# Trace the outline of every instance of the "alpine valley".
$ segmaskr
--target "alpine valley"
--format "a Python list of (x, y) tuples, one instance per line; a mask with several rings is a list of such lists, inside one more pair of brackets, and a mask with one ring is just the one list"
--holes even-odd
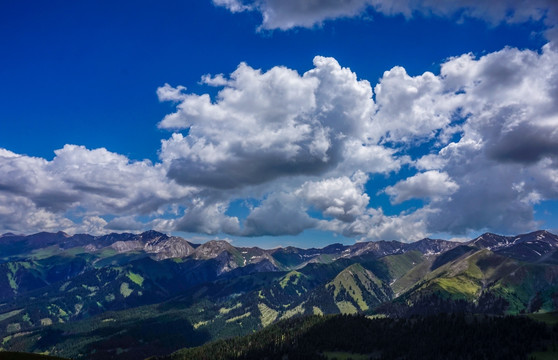
[[(509, 237), (488, 233), (466, 242), (425, 239), (412, 243), (392, 241), (359, 242), (351, 246), (334, 244), (321, 249), (303, 249), (291, 247), (271, 249), (234, 247), (227, 241), (213, 240), (200, 245), (154, 231), (138, 234), (112, 234), (101, 236), (42, 233), (26, 236), (8, 233), (0, 236), (0, 343), (2, 350), (40, 353), (74, 359), (141, 359), (151, 356), (167, 355), (179, 349), (200, 346), (214, 340), (250, 334), (263, 329), (273, 329), (275, 323), (291, 325), (300, 315), (361, 314), (374, 318), (408, 319), (415, 315), (428, 316), (443, 313), (462, 313), (483, 315), (532, 314), (538, 316), (558, 310), (558, 236), (546, 231), (541, 231)], [(306, 321), (322, 324), (327, 317), (310, 317)]]

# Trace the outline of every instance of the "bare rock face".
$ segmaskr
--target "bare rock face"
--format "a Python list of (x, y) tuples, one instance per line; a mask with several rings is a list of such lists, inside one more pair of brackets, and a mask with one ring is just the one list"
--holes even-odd
[(503, 236), (491, 233), (485, 233), (480, 236), (476, 238), (469, 242), (469, 245), (475, 246), (481, 248), (485, 248), (494, 251), (498, 250), (514, 245), (519, 239), (519, 237), (515, 239), (513, 237)]
[(558, 247), (558, 236), (545, 230), (539, 230), (531, 233), (516, 235), (518, 236), (503, 236), (490, 233), (486, 233), (469, 242), (469, 244), (482, 248), (486, 248), (493, 251), (497, 251), (505, 248), (509, 248), (521, 244), (530, 244), (543, 243), (547, 244), (551, 247), (554, 248)]
[(84, 249), (89, 252), (93, 252), (99, 249), (93, 244), (88, 244), (84, 246)]
[(129, 241), (117, 241), (111, 245), (109, 246), (118, 252), (119, 253), (123, 253), (133, 251), (142, 250), (144, 246), (141, 242), (141, 241), (136, 240), (133, 240)]
[(507, 238), (512, 240), (493, 251), (499, 254), (523, 261), (546, 261), (548, 257), (556, 256), (558, 249), (558, 236), (544, 230), (542, 231), (538, 231)]
[(231, 244), (226, 241), (222, 240), (212, 240), (205, 243), (198, 247), (195, 251), (192, 256), (195, 259), (199, 259), (201, 260), (206, 259), (210, 259), (215, 258), (224, 252), (235, 252), (237, 251)]
[(220, 275), (246, 265), (246, 261), (239, 250), (226, 241), (220, 240), (212, 240), (198, 247), (191, 256), (193, 259), (200, 260), (213, 260), (217, 262), (217, 274)]
[(367, 255), (373, 255), (378, 257), (395, 254), (399, 254), (405, 252), (404, 246), (405, 244), (395, 241), (380, 241), (376, 242), (359, 242), (345, 250), (343, 257), (351, 257)]
[(278, 271), (278, 267), (274, 264), (274, 259), (270, 257), (272, 259), (271, 260), (266, 258), (256, 263), (255, 264), (254, 268), (254, 272), (271, 272)]
[(461, 244), (457, 242), (435, 239), (425, 238), (425, 239), (412, 243), (406, 245), (406, 251), (411, 251), (415, 250), (420, 252), (425, 255), (437, 255), (444, 252), (453, 249)]
[(121, 253), (136, 251), (144, 251), (145, 253), (154, 255), (156, 260), (162, 260), (170, 258), (183, 258), (191, 255), (194, 251), (194, 249), (190, 243), (184, 239), (179, 237), (170, 237), (164, 234), (154, 231), (148, 231), (134, 236), (128, 239), (117, 241), (111, 244), (110, 247)]
[(144, 247), (144, 250), (148, 253), (156, 254), (155, 257), (158, 260), (162, 260), (170, 258), (183, 258), (189, 256), (194, 252), (194, 248), (192, 246), (189, 242), (182, 238), (172, 236), (174, 237), (168, 237), (165, 239), (160, 238), (147, 242)]
[(231, 253), (224, 251), (223, 251), (216, 257), (215, 258), (219, 265), (217, 272), (218, 276), (224, 273), (229, 272), (237, 268), (243, 264), (240, 264), (236, 261)]

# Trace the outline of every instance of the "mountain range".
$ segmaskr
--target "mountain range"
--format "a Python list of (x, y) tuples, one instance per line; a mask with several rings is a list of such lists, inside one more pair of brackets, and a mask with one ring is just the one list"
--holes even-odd
[(464, 312), (496, 314), (543, 313), (558, 310), (558, 236), (544, 230), (515, 236), (503, 236), (487, 233), (464, 243), (427, 238), (410, 244), (394, 241), (361, 242), (351, 245), (333, 244), (321, 249), (236, 247), (226, 241), (214, 240), (200, 245), (154, 231), (148, 231), (140, 234), (69, 235), (62, 232), (27, 235), (5, 234), (0, 237), (0, 346), (3, 350), (36, 352), (77, 359), (135, 359), (167, 354), (180, 348), (201, 345), (211, 340), (249, 334), (279, 321), (300, 315), (345, 314), (363, 314), (376, 317), (407, 317), (411, 315), (445, 312)]

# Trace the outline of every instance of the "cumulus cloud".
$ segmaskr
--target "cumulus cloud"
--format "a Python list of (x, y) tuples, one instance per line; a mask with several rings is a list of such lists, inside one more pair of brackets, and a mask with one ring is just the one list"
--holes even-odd
[[(168, 179), (165, 170), (161, 164), (154, 165), (147, 161), (132, 162), (124, 156), (110, 152), (103, 148), (90, 150), (82, 146), (67, 145), (55, 152), (55, 157), (50, 162), (45, 159), (16, 154), (3, 149), (0, 153), (0, 193), (4, 198), (1, 204), (9, 204), (0, 215), (0, 224), (7, 229), (14, 227), (30, 232), (36, 230), (65, 230), (69, 232), (90, 231), (98, 234), (107, 223), (98, 216), (107, 214), (122, 215), (155, 214), (171, 202), (179, 201), (194, 192), (194, 188), (181, 186)], [(80, 227), (67, 218), (67, 214), (82, 218)]]
[(206, 204), (204, 200), (196, 197), (184, 216), (175, 222), (173, 229), (180, 231), (199, 233), (210, 234), (225, 233), (239, 235), (239, 221), (237, 217), (232, 217), (225, 214), (229, 205), (221, 202), (215, 202)]
[(122, 217), (117, 217), (108, 222), (104, 227), (106, 229), (116, 231), (136, 231), (141, 230), (146, 228), (146, 224), (136, 220), (134, 216), (120, 216)]
[[(387, 70), (375, 87), (331, 58), (315, 57), (313, 68), (303, 74), (279, 66), (263, 72), (242, 63), (231, 75), (204, 75), (201, 83), (223, 87), (214, 100), (207, 94), (187, 94), (185, 87), (163, 86), (159, 91), (160, 101), (174, 101), (178, 110), (163, 119), (159, 127), (174, 130), (188, 129), (187, 136), (177, 132), (161, 146), (161, 160), (168, 168), (168, 176), (183, 185), (247, 195), (255, 189), (263, 200), (238, 227), (228, 227), (227, 233), (249, 235), (273, 235), (296, 234), (308, 228), (317, 227), (346, 235), (367, 237), (394, 236), (416, 240), (412, 233), (423, 235), (434, 232), (462, 234), (485, 229), (504, 232), (529, 230), (538, 225), (533, 221), (533, 203), (556, 197), (555, 172), (558, 140), (556, 122), (558, 111), (554, 100), (557, 95), (557, 53), (548, 44), (539, 52), (508, 48), (476, 58), (471, 53), (452, 58), (442, 64), (439, 75), (430, 72), (410, 77), (402, 66)], [(420, 172), (383, 190), (395, 205), (413, 198), (427, 199), (427, 204), (417, 212), (386, 216), (381, 209), (376, 209), (363, 189), (365, 181), (346, 177), (350, 174), (388, 173), (399, 170), (404, 163), (416, 167)], [(435, 151), (412, 161), (409, 150), (426, 142), (433, 144)], [(283, 210), (298, 217), (295, 223), (265, 219)], [(223, 231), (223, 227), (199, 228), (187, 222), (185, 229), (210, 233)], [(311, 219), (308, 210), (317, 210), (327, 219)], [(486, 179), (500, 179), (496, 185)]]
[(364, 238), (372, 240), (399, 240), (405, 242), (413, 242), (425, 238), (429, 233), (427, 228), (427, 224), (425, 220), (427, 214), (432, 213), (427, 209), (422, 209), (410, 214), (405, 213), (398, 216), (389, 216), (385, 215), (382, 209), (371, 209), (366, 217), (361, 220), (365, 222), (367, 230)]
[(71, 227), (74, 223), (60, 215), (51, 212), (43, 208), (38, 207), (29, 199), (24, 196), (12, 194), (8, 191), (2, 191), (0, 194), (0, 224), (3, 232), (42, 231), (58, 231), (62, 228), (63, 229)]
[(297, 235), (307, 229), (317, 226), (317, 220), (310, 217), (305, 210), (304, 205), (300, 198), (293, 194), (285, 193), (273, 193), (264, 200), (260, 206), (252, 210), (246, 219), (243, 235), (248, 236), (275, 235)]
[(106, 232), (107, 221), (102, 218), (98, 216), (85, 216), (80, 223), (70, 229), (70, 232), (73, 233), (98, 234), (102, 234)]
[(357, 217), (365, 212), (370, 199), (368, 195), (364, 192), (364, 185), (369, 178), (363, 173), (358, 171), (352, 178), (346, 177), (324, 179), (320, 181), (309, 181), (303, 184), (295, 193), (306, 201), (312, 207), (320, 211), (326, 216), (332, 217), (340, 220), (344, 222), (351, 222), (355, 221)]
[(488, 230), (501, 233), (511, 233), (531, 230), (537, 227), (533, 217), (533, 204), (525, 200), (532, 192), (543, 188), (542, 184), (534, 179), (529, 181), (522, 188), (518, 188), (516, 184), (532, 175), (531, 171), (524, 171), (518, 166), (491, 163), (483, 154), (465, 144), (460, 150), (464, 155), (469, 157), (468, 161), (459, 162), (458, 158), (453, 158), (445, 169), (454, 178), (458, 179), (459, 189), (448, 198), (443, 198), (429, 207), (439, 211), (434, 215), (429, 215), (426, 219), (429, 231), (436, 232), (447, 232), (457, 234), (465, 234), (473, 230)]
[(534, 124), (530, 124), (522, 123), (517, 125), (512, 129), (501, 132), (498, 141), (487, 146), (487, 152), (489, 156), (499, 161), (507, 161), (528, 164), (536, 163), (545, 157), (552, 157), (554, 158), (558, 156), (558, 119), (556, 119), (554, 126), (541, 126)]
[[(393, 142), (406, 141), (400, 145), (404, 152), (408, 142), (432, 141), (432, 152), (408, 163), (420, 172), (383, 190), (395, 204), (414, 198), (428, 199), (427, 205), (413, 212), (388, 216), (380, 209), (368, 209), (348, 224), (337, 220), (320, 222), (320, 227), (346, 235), (371, 239), (387, 238), (416, 239), (413, 234), (425, 235), (440, 232), (462, 235), (474, 231), (491, 231), (506, 233), (529, 231), (542, 225), (534, 220), (533, 206), (541, 201), (558, 199), (558, 156), (556, 152), (558, 108), (555, 101), (557, 94), (558, 53), (548, 44), (540, 52), (508, 48), (477, 58), (470, 54), (452, 58), (443, 64), (439, 75), (425, 74), (410, 78), (403, 69), (397, 68), (387, 71), (376, 87), (377, 110), (371, 119), (375, 127)], [(451, 141), (447, 133), (459, 135), (459, 139)], [(390, 108), (390, 103), (405, 104), (399, 108)], [(417, 92), (413, 90), (426, 83), (430, 85)], [(422, 105), (421, 98), (427, 99)]]
[(311, 27), (322, 24), (326, 20), (348, 17), (364, 16), (369, 10), (385, 15), (402, 15), (409, 19), (417, 13), (425, 16), (454, 17), (462, 18), (466, 17), (482, 19), (494, 24), (503, 22), (510, 23), (518, 23), (532, 20), (537, 21), (544, 20), (549, 29), (549, 36), (553, 36), (558, 16), (558, 3), (553, 0), (504, 0), (494, 1), (472, 0), (442, 1), (438, 0), (212, 0), (215, 5), (225, 7), (234, 13), (245, 11), (259, 11), (262, 16), (262, 29), (278, 29), (285, 30), (297, 27)]
[[(341, 67), (335, 59), (317, 56), (314, 60), (314, 67), (302, 75), (293, 70), (278, 66), (264, 72), (241, 63), (231, 75), (203, 76), (202, 83), (222, 87), (214, 100), (207, 94), (188, 94), (185, 87), (166, 84), (157, 90), (160, 101), (170, 101), (176, 104), (176, 112), (168, 115), (159, 123), (159, 128), (177, 131), (168, 139), (162, 141), (159, 163), (153, 164), (148, 161), (132, 162), (124, 156), (101, 149), (90, 150), (80, 146), (68, 145), (57, 151), (53, 161), (23, 156), (2, 150), (0, 191), (21, 197), (27, 205), (45, 213), (42, 228), (77, 229), (69, 218), (80, 218), (85, 227), (85, 216), (106, 216), (112, 219), (108, 222), (88, 220), (89, 227), (134, 231), (146, 226), (162, 229), (212, 234), (221, 233), (250, 236), (265, 235), (296, 234), (318, 223), (306, 213), (311, 207), (323, 211), (324, 215), (346, 222), (354, 220), (366, 207), (369, 197), (362, 192), (368, 173), (387, 173), (398, 170), (404, 161), (396, 156), (396, 150), (384, 147), (377, 141), (381, 136), (373, 132), (372, 119), (376, 109), (370, 82), (359, 79), (350, 69)], [(226, 214), (230, 199), (241, 196), (257, 196), (262, 201), (241, 224), (240, 219)], [(136, 215), (146, 215), (153, 219), (146, 223), (136, 221)], [(186, 211), (178, 212), (171, 210), (180, 204)], [(285, 221), (293, 214), (297, 214), (297, 221)], [(37, 227), (25, 226), (29, 231)], [(347, 173), (355, 174), (349, 179)]]
[[(534, 221), (533, 204), (543, 200), (558, 198), (556, 177), (552, 178), (558, 158), (554, 144), (558, 143), (555, 120), (558, 114), (558, 108), (554, 100), (557, 94), (558, 54), (547, 44), (540, 53), (509, 48), (476, 59), (469, 54), (454, 58), (442, 65), (440, 78), (444, 83), (445, 89), (459, 99), (457, 103), (466, 119), (461, 128), (461, 140), (447, 144), (436, 153), (429, 154), (416, 161), (417, 168), (447, 174), (459, 187), (452, 190), (451, 197), (440, 197), (427, 208), (437, 211), (424, 217), (430, 232), (447, 232), (463, 234), (473, 230), (488, 230), (506, 233), (530, 230), (540, 225)], [(385, 190), (396, 201), (409, 197), (397, 198), (402, 185), (411, 183), (413, 177)]]
[(439, 172), (435, 170), (431, 170), (423, 173), (419, 173), (413, 176), (399, 182), (393, 186), (388, 187), (383, 191), (390, 196), (392, 204), (397, 204), (415, 198), (430, 199), (435, 201), (452, 194), (459, 189), (459, 185), (449, 177), (447, 173), (443, 172)]
[[(320, 175), (332, 170), (345, 161), (368, 163), (370, 168), (377, 172), (391, 171), (399, 166), (389, 150), (378, 147), (372, 132), (371, 118), (375, 109), (372, 89), (368, 81), (357, 79), (356, 75), (347, 68), (342, 68), (335, 59), (317, 56), (314, 60), (314, 68), (301, 75), (293, 70), (282, 67), (275, 67), (265, 72), (255, 69), (243, 63), (225, 80), (222, 75), (217, 82), (224, 85), (213, 102), (208, 94), (199, 95), (183, 93), (184, 87), (169, 89), (166, 84), (159, 92), (161, 101), (181, 99), (177, 104), (177, 112), (167, 115), (158, 126), (165, 129), (189, 129), (187, 137), (177, 132), (163, 142), (160, 154), (162, 161), (169, 164), (168, 176), (181, 184), (208, 187), (216, 189), (236, 189), (269, 182), (279, 178), (306, 175)], [(205, 82), (215, 83), (214, 78), (208, 77)], [(363, 149), (355, 149), (356, 144)]]
[[(228, 81), (224, 76), (223, 74), (218, 74), (214, 76), (209, 75), (211, 74), (207, 74), (202, 76), (201, 83), (204, 84), (211, 86), (215, 86), (216, 87), (228, 85)], [(176, 90), (180, 90), (182, 89), (178, 89)], [(160, 100), (162, 100), (161, 97)]]
[(449, 125), (460, 97), (451, 93), (447, 93), (442, 79), (429, 72), (413, 77), (409, 76), (403, 68), (398, 66), (385, 72), (379, 83), (375, 86), (376, 100), (379, 110), (376, 115), (374, 123), (376, 132), (385, 137), (385, 141), (409, 142), (424, 140), (434, 137), (439, 130)]
[(477, 60), (470, 54), (452, 59), (442, 66), (441, 72), (450, 91), (462, 89), (465, 93), (462, 99), (463, 111), (471, 115), (465, 127), (471, 137), (482, 139), (488, 156), (496, 160), (514, 162), (525, 164), (534, 163), (545, 157), (553, 157), (557, 156), (558, 130), (558, 106), (555, 100), (558, 95), (558, 70), (556, 66), (557, 54), (549, 45), (545, 45), (540, 54), (533, 51), (508, 48), (487, 55)]
[(398, 240), (404, 242), (410, 242), (420, 240), (428, 235), (427, 223), (426, 222), (428, 213), (436, 211), (428, 209), (420, 209), (410, 214), (406, 213), (391, 216), (385, 215), (384, 211), (380, 208), (369, 208), (352, 222), (348, 223), (337, 219), (331, 220), (321, 220), (317, 227), (322, 230), (336, 232), (348, 237), (353, 237), (362, 240), (370, 241), (385, 240)]
[[(508, 233), (531, 230), (539, 225), (533, 217), (533, 206), (539, 202), (558, 198), (558, 52), (547, 44), (540, 52), (507, 48), (477, 58), (470, 53), (447, 59), (438, 72), (411, 76), (401, 66), (388, 70), (374, 87), (332, 58), (316, 56), (311, 69), (301, 74), (280, 65), (263, 72), (243, 63), (230, 75), (203, 75), (202, 84), (220, 87), (216, 96), (188, 93), (186, 87), (165, 84), (157, 92), (160, 100), (175, 103), (176, 110), (162, 119), (158, 127), (174, 132), (160, 144), (159, 162), (135, 161), (106, 150), (70, 145), (56, 151), (52, 160), (27, 156), (0, 149), (0, 229), (10, 231), (58, 230), (99, 233), (108, 230), (139, 231), (143, 226), (165, 231), (183, 231), (208, 234), (224, 233), (237, 236), (295, 235), (313, 227), (355, 238), (415, 240), (433, 233), (465, 234), (485, 230)], [(388, 187), (367, 194), (369, 174), (394, 175), (405, 164), (418, 172)], [(378, 207), (373, 196), (380, 190), (396, 204), (415, 198), (426, 199), (424, 207), (395, 214)], [(247, 198), (255, 205), (244, 219), (229, 212), (230, 201)], [(430, 152), (419, 157), (427, 146)]]

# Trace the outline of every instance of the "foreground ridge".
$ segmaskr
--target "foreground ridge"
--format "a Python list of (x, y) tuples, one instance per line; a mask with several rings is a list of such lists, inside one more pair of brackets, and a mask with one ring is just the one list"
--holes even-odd
[(238, 338), (213, 342), (201, 347), (180, 350), (170, 355), (153, 358), (150, 360), (249, 359), (322, 359), (336, 356), (343, 356), (355, 358), (392, 359), (408, 358), (419, 359), (470, 359), (479, 358), (502, 359), (526, 359), (530, 353), (542, 349), (558, 339), (551, 327), (525, 317), (497, 317), (454, 315), (427, 316), (420, 319), (369, 319), (362, 316), (332, 316), (320, 317), (314, 316), (285, 320), (257, 333)]

